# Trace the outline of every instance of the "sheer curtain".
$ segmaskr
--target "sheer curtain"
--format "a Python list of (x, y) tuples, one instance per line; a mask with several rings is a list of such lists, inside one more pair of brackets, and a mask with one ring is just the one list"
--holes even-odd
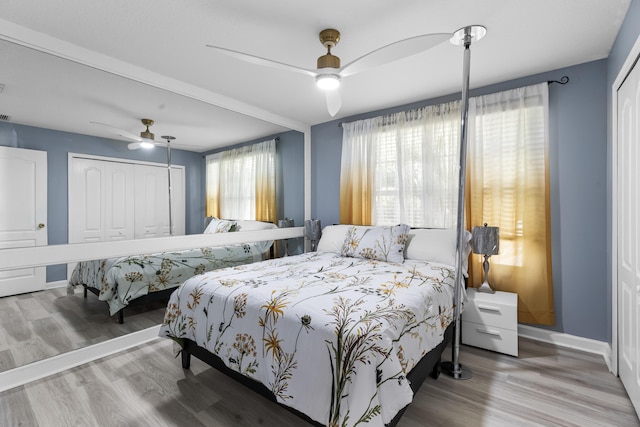
[(207, 156), (206, 163), (206, 172), (207, 176), (206, 195), (207, 203), (206, 210), (207, 216), (212, 216), (231, 219), (254, 220), (273, 222), (276, 218), (275, 139), (233, 149)]
[(457, 210), (458, 143), (460, 106), (458, 101), (395, 114), (343, 124), (343, 139), (341, 177), (341, 223), (388, 225), (406, 223), (416, 227), (453, 228), (456, 222)]
[[(490, 282), (496, 290), (517, 292), (519, 297), (519, 322), (552, 325), (554, 320), (551, 256), (548, 160), (548, 85), (536, 85), (469, 99), (469, 129), (465, 215), (467, 229), (487, 223), (500, 228), (500, 254), (491, 258)], [(340, 214), (341, 223), (371, 225), (406, 223), (414, 227), (456, 228), (457, 214), (459, 154), (460, 102), (453, 102), (410, 111), (344, 124), (341, 173)], [(482, 256), (471, 255), (469, 286), (482, 284)]]
[[(500, 229), (500, 254), (491, 257), (490, 282), (496, 290), (517, 292), (519, 297), (519, 321), (523, 323), (554, 324), (554, 316), (551, 253), (551, 231), (549, 197), (548, 146), (548, 83), (535, 85), (473, 98), (469, 102), (469, 153), (467, 175), (467, 223), (469, 228), (487, 223)], [(482, 283), (482, 256), (473, 254), (470, 266), (471, 283)]]

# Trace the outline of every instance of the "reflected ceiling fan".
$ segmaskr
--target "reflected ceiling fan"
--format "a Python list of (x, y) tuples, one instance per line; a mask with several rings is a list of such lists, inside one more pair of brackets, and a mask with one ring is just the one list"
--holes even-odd
[(340, 39), (340, 31), (333, 29), (325, 29), (319, 33), (319, 40), (327, 50), (326, 54), (318, 58), (316, 70), (303, 68), (217, 46), (210, 45), (206, 46), (233, 57), (251, 63), (305, 74), (315, 78), (318, 87), (325, 91), (328, 111), (332, 118), (340, 110), (342, 103), (341, 98), (337, 90), (342, 78), (425, 51), (451, 38), (452, 34), (448, 33), (436, 33), (426, 34), (405, 39), (384, 46), (365, 54), (342, 67), (340, 58), (331, 53), (331, 49), (335, 47)]
[(140, 148), (149, 149), (161, 144), (154, 140), (154, 134), (148, 128), (154, 124), (154, 120), (148, 119), (141, 119), (142, 124), (147, 127), (145, 130), (141, 131), (139, 136), (130, 132), (108, 124), (93, 121), (89, 123), (100, 125), (110, 129), (114, 133), (126, 138), (132, 139), (134, 141), (127, 146), (131, 150), (136, 150)]

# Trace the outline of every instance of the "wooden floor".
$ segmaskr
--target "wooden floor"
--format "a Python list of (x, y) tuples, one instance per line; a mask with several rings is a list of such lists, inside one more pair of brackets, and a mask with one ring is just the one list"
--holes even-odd
[(68, 295), (65, 287), (0, 298), (0, 372), (83, 347), (101, 342), (160, 324), (166, 307), (166, 300), (147, 303), (135, 301), (125, 309), (124, 324), (117, 324), (117, 316), (110, 316), (108, 304), (91, 293), (84, 299), (82, 287), (77, 287), (72, 295)]
[[(0, 394), (0, 426), (155, 426), (208, 426), (212, 427), (261, 426), (306, 426), (304, 422), (286, 410), (238, 384), (194, 358), (190, 371), (182, 370), (180, 360), (174, 357), (173, 343), (165, 338), (8, 391)], [(397, 427), (452, 426), (640, 426), (638, 419), (619, 379), (609, 373), (601, 357), (521, 339), (519, 359), (462, 345), (460, 361), (474, 373), (471, 380), (455, 380), (443, 374), (438, 380), (427, 379)]]

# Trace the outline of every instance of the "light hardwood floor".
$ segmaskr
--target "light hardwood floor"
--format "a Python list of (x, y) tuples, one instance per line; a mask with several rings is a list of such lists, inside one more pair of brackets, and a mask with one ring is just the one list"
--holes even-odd
[(108, 304), (91, 293), (84, 299), (82, 287), (77, 287), (72, 295), (68, 295), (65, 287), (0, 298), (0, 372), (83, 347), (101, 342), (160, 324), (162, 322), (167, 300), (137, 303), (141, 300), (134, 301), (125, 309), (124, 324), (118, 324), (115, 316), (110, 316)]
[[(211, 426), (215, 427), (256, 426), (304, 426), (308, 424), (286, 410), (247, 389), (193, 357), (190, 371), (183, 370), (179, 359), (174, 358), (173, 343), (165, 338), (5, 392), (0, 394), (0, 426), (155, 426)], [(471, 380), (455, 380), (443, 374), (438, 380), (427, 379), (397, 427), (457, 426), (640, 426), (638, 419), (619, 379), (609, 373), (601, 357), (525, 339), (520, 339), (520, 357), (516, 358), (466, 346), (461, 347), (460, 361), (474, 372)], [(445, 360), (451, 355), (447, 350)]]

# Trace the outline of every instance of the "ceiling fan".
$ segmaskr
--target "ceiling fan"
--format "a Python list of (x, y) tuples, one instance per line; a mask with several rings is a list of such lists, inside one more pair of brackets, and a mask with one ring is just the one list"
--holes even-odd
[(315, 78), (318, 87), (325, 91), (328, 111), (332, 118), (340, 110), (342, 103), (341, 98), (337, 90), (342, 78), (385, 64), (425, 51), (451, 38), (452, 34), (448, 33), (436, 33), (426, 34), (405, 39), (386, 45), (363, 55), (342, 67), (340, 58), (331, 53), (331, 49), (335, 47), (340, 39), (340, 31), (333, 29), (325, 29), (319, 33), (320, 41), (327, 50), (326, 54), (318, 58), (316, 70), (303, 68), (217, 46), (210, 45), (206, 46), (233, 57), (251, 63), (305, 74)]
[(142, 124), (147, 127), (145, 130), (141, 131), (139, 136), (127, 131), (108, 124), (92, 121), (91, 123), (109, 128), (111, 131), (123, 137), (131, 139), (136, 142), (129, 143), (128, 148), (131, 150), (136, 150), (140, 148), (150, 149), (160, 144), (154, 140), (154, 134), (148, 128), (153, 125), (154, 121), (150, 119), (141, 119)]

